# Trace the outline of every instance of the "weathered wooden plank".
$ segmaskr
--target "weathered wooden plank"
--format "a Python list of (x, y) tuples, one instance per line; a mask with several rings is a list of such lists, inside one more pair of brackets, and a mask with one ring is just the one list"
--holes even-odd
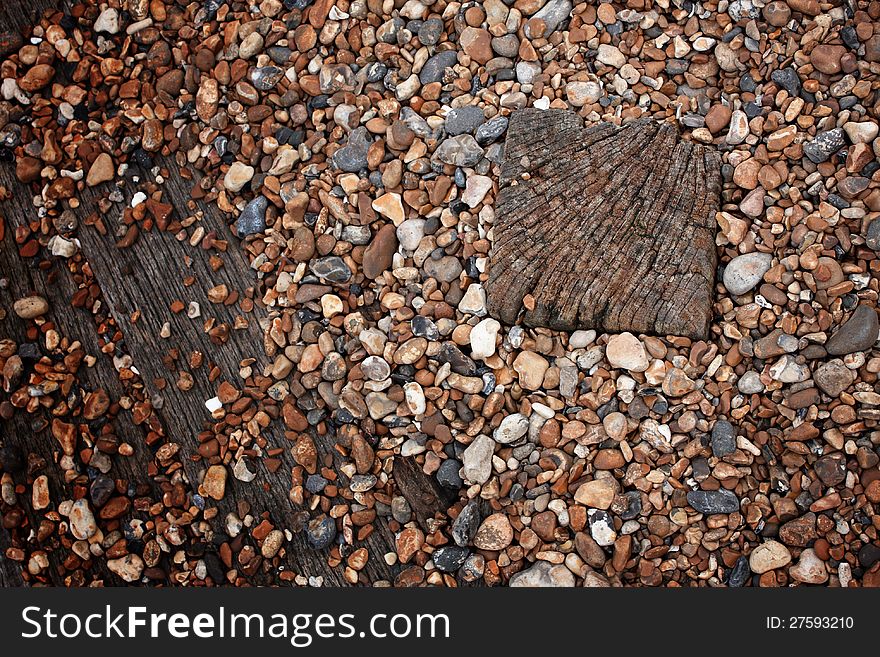
[(512, 114), (505, 147), (487, 289), (489, 312), (506, 323), (516, 323), (525, 297), (532, 297), (522, 320), (528, 325), (569, 331), (577, 328), (707, 337), (711, 313), (715, 263), (714, 224), (720, 196), (720, 158), (714, 150), (681, 140), (674, 125), (641, 120), (619, 129), (608, 123), (585, 129), (577, 116), (567, 111), (525, 109)]
[[(114, 403), (126, 394), (113, 370), (111, 360), (98, 351), (99, 338), (95, 323), (89, 312), (71, 307), (71, 300), (78, 287), (60, 259), (52, 266), (41, 258), (21, 259), (13, 237), (16, 227), (25, 226), (36, 216), (26, 189), (14, 181), (13, 168), (8, 164), (0, 167), (0, 186), (21, 191), (0, 205), (0, 213), (6, 224), (5, 237), (0, 245), (0, 276), (6, 283), (0, 291), (0, 306), (8, 311), (0, 321), (0, 339), (13, 339), (17, 344), (32, 343), (40, 354), (47, 354), (43, 335), (28, 333), (28, 323), (11, 312), (12, 301), (36, 293), (49, 301), (50, 310), (47, 319), (53, 323), (61, 336), (73, 342), (79, 342), (86, 353), (94, 358), (94, 367), (81, 366), (76, 373), (76, 404), (81, 404), (85, 393), (103, 390)], [(23, 456), (33, 454), (46, 462), (46, 469), (43, 473), (51, 475), (53, 490), (62, 499), (72, 499), (74, 485), (83, 481), (64, 482), (64, 477), (55, 462), (58, 446), (49, 429), (53, 417), (47, 408), (31, 414), (19, 409), (8, 422), (0, 420), (3, 446), (14, 446)], [(143, 431), (133, 424), (130, 412), (122, 410), (111, 422), (113, 434), (136, 451), (131, 457), (113, 456), (110, 477), (135, 484), (154, 486), (147, 474), (146, 466), (152, 458), (143, 442)], [(54, 554), (54, 546), (34, 542), (30, 546), (48, 550), (52, 567), (44, 573), (53, 584), (62, 585), (60, 562), (67, 554), (66, 549)], [(122, 583), (120, 579), (110, 572), (102, 559), (92, 559), (85, 569), (86, 582), (91, 576), (107, 583)], [(41, 515), (30, 508), (27, 498), (20, 507), (27, 513), (29, 525), (16, 540), (24, 540), (29, 528), (39, 525)], [(14, 481), (30, 490), (30, 481), (25, 473), (17, 473)], [(4, 548), (15, 544), (6, 531)], [(63, 420), (80, 423), (84, 421), (78, 416)], [(5, 561), (6, 569), (19, 566)], [(28, 363), (26, 375), (32, 367)]]

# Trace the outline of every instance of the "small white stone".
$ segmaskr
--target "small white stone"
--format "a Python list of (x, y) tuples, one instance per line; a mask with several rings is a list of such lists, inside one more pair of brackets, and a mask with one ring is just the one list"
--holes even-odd
[(119, 20), (119, 12), (114, 8), (107, 8), (100, 13), (93, 26), (95, 32), (103, 32), (111, 34), (115, 34), (119, 32), (120, 27)]
[(487, 176), (473, 174), (467, 177), (466, 187), (461, 197), (462, 202), (466, 203), (469, 207), (473, 209), (482, 202), (486, 194), (492, 189), (493, 183), (492, 179)]
[(620, 368), (636, 372), (642, 372), (648, 369), (649, 362), (644, 345), (631, 333), (625, 332), (618, 335), (612, 336), (607, 343), (605, 355), (610, 365), (615, 368)]
[(496, 441), (485, 435), (478, 435), (464, 451), (463, 456), (463, 463), (462, 476), (465, 481), (472, 484), (484, 484), (492, 474), (492, 458)]
[(505, 417), (499, 426), (495, 430), (493, 436), (495, 441), (501, 444), (508, 444), (513, 443), (525, 436), (529, 428), (529, 419), (520, 413), (515, 413)]
[(626, 58), (617, 47), (606, 44), (600, 44), (598, 50), (596, 59), (601, 63), (614, 68), (621, 68), (626, 62)]
[(486, 294), (482, 285), (477, 283), (473, 283), (469, 285), (458, 306), (458, 310), (463, 313), (476, 315), (477, 316), (482, 316), (486, 314)]
[(490, 318), (486, 318), (481, 321), (471, 330), (470, 337), (471, 354), (474, 359), (485, 359), (493, 355), (496, 350), (496, 339), (501, 326), (497, 320)]
[(426, 399), (422, 388), (418, 382), (408, 382), (403, 387), (407, 406), (411, 413), (418, 415), (424, 414), (426, 410)]

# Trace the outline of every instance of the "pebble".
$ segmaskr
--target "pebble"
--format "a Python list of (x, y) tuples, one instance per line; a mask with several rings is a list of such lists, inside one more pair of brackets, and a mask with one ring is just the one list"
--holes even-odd
[(397, 251), (398, 243), (394, 224), (385, 224), (378, 231), (364, 252), (363, 261), (363, 273), (369, 279), (374, 279), (392, 267), (393, 257)]
[(269, 201), (265, 196), (259, 195), (249, 202), (239, 216), (236, 226), (238, 235), (241, 239), (250, 235), (261, 233), (265, 230), (266, 224), (266, 212)]
[(463, 477), (465, 481), (477, 484), (482, 484), (489, 480), (492, 472), (492, 458), (496, 442), (491, 438), (482, 434), (477, 436), (463, 452)]
[(483, 156), (484, 152), (474, 137), (468, 134), (464, 134), (453, 137), (450, 137), (444, 140), (437, 148), (434, 154), (434, 158), (439, 162), (460, 167), (472, 167), (476, 165)]
[(482, 109), (476, 106), (469, 105), (461, 108), (451, 110), (446, 117), (444, 126), (447, 134), (454, 136), (465, 134), (474, 134), (478, 127), (485, 122), (486, 118)]
[(725, 420), (717, 420), (713, 428), (711, 435), (711, 444), (713, 455), (718, 458), (722, 458), (736, 451), (736, 429), (731, 423)]
[(755, 288), (761, 281), (772, 264), (772, 258), (771, 254), (754, 252), (738, 256), (731, 260), (725, 268), (723, 276), (724, 285), (730, 294), (737, 296), (743, 295)]
[(616, 46), (605, 44), (599, 44), (596, 59), (601, 63), (616, 69), (621, 68), (626, 62), (626, 58)]
[(123, 557), (107, 560), (107, 566), (109, 570), (121, 578), (124, 582), (135, 582), (141, 579), (145, 566), (142, 558), (136, 554), (129, 554)]
[(529, 421), (527, 417), (520, 413), (514, 413), (506, 416), (502, 421), (500, 425), (494, 430), (493, 435), (494, 441), (504, 445), (514, 443), (518, 441), (525, 436), (528, 431), (529, 425)]
[(462, 567), (470, 554), (469, 550), (463, 547), (455, 546), (442, 546), (434, 551), (431, 557), (436, 568), (442, 572), (455, 572)]
[(788, 549), (782, 544), (773, 540), (768, 540), (753, 549), (749, 557), (749, 566), (753, 573), (761, 574), (784, 566), (791, 562), (792, 556)]
[(216, 500), (220, 500), (224, 498), (228, 473), (225, 467), (221, 465), (212, 465), (207, 470), (201, 486), (201, 488), (206, 496)]
[(117, 9), (113, 8), (105, 8), (98, 16), (93, 25), (94, 32), (104, 32), (112, 35), (117, 34), (120, 30), (119, 13)]
[(344, 283), (350, 279), (352, 275), (351, 270), (345, 262), (338, 256), (327, 256), (329, 257), (319, 258), (311, 263), (311, 270), (317, 276), (328, 281), (335, 283)]
[(842, 360), (835, 358), (819, 366), (814, 373), (813, 376), (817, 386), (826, 394), (834, 398), (838, 397), (853, 384), (856, 378), (856, 374), (851, 370), (847, 368)]
[(635, 372), (643, 372), (648, 369), (649, 361), (644, 345), (632, 334), (627, 331), (609, 338), (605, 351), (605, 355), (609, 363), (613, 367)]
[(538, 390), (541, 386), (543, 382), (545, 374), (549, 367), (548, 361), (540, 355), (530, 351), (521, 351), (512, 363), (513, 370), (517, 373), (519, 382), (522, 387), (527, 390)]
[(802, 551), (797, 563), (789, 569), (789, 573), (794, 580), (808, 584), (823, 584), (828, 581), (829, 576), (824, 562), (820, 559), (812, 548), (807, 548)]
[(229, 168), (224, 178), (224, 186), (226, 190), (236, 193), (242, 190), (253, 178), (255, 171), (254, 167), (236, 161)]
[(502, 513), (496, 513), (485, 518), (479, 527), (473, 539), (474, 546), (483, 550), (501, 550), (510, 545), (513, 540), (514, 535), (514, 531), (506, 515)]
[(688, 504), (700, 513), (708, 515), (717, 514), (726, 514), (733, 513), (739, 510), (740, 506), (739, 501), (735, 494), (730, 490), (708, 490), (688, 491), (687, 496)]
[(93, 187), (101, 183), (109, 181), (114, 178), (116, 169), (111, 156), (106, 153), (100, 153), (94, 161), (89, 169), (86, 179), (86, 183), (89, 187)]
[(335, 521), (327, 515), (321, 515), (310, 520), (306, 527), (306, 537), (311, 547), (316, 550), (322, 550), (327, 548), (333, 543), (337, 533)]
[(446, 70), (456, 65), (458, 60), (458, 56), (455, 50), (445, 50), (430, 57), (426, 60), (418, 76), (419, 82), (423, 85), (439, 82), (442, 80)]
[(405, 217), (405, 213), (400, 195), (396, 193), (388, 193), (382, 195), (372, 202), (372, 208), (389, 219), (391, 219), (395, 226), (401, 225), (404, 221)]
[(832, 355), (844, 355), (870, 349), (877, 340), (880, 333), (880, 322), (878, 322), (877, 312), (869, 306), (859, 305), (849, 318), (830, 338), (825, 345), (827, 352)]
[(740, 392), (744, 394), (760, 394), (765, 390), (765, 386), (757, 372), (749, 371), (743, 374), (737, 382), (737, 387)]
[(82, 498), (75, 501), (71, 507), (69, 514), (70, 528), (72, 535), (79, 540), (87, 540), (96, 534), (98, 530), (96, 519), (86, 499)]
[(538, 561), (532, 566), (513, 575), (510, 580), (509, 586), (515, 588), (523, 587), (530, 588), (548, 587), (546, 588), (574, 587), (576, 583), (574, 575), (564, 566), (560, 564), (555, 565), (545, 561)]
[(24, 319), (33, 319), (45, 315), (49, 310), (49, 302), (43, 297), (34, 295), (22, 298), (15, 301), (13, 305), (13, 310), (18, 317)]
[(461, 197), (462, 202), (466, 203), (472, 209), (480, 205), (484, 201), (486, 194), (493, 188), (493, 180), (489, 177), (474, 174), (468, 177), (465, 190)]
[(471, 354), (473, 358), (484, 360), (494, 355), (496, 351), (496, 342), (498, 333), (501, 329), (501, 325), (497, 320), (490, 318), (482, 319), (471, 331), (470, 340)]
[(613, 520), (609, 513), (600, 509), (588, 509), (588, 519), (590, 534), (594, 541), (601, 547), (607, 547), (613, 545), (617, 538), (617, 533), (615, 529)]
[(574, 497), (575, 501), (589, 507), (606, 510), (610, 507), (618, 490), (618, 484), (612, 479), (603, 477), (583, 484), (576, 489)]
[(602, 89), (598, 83), (589, 81), (575, 81), (567, 83), (565, 90), (568, 101), (575, 107), (580, 107), (597, 102), (602, 96)]
[(820, 133), (810, 142), (804, 145), (803, 150), (805, 155), (815, 164), (819, 164), (828, 160), (831, 156), (842, 148), (845, 144), (844, 133), (842, 128), (834, 128), (834, 129)]

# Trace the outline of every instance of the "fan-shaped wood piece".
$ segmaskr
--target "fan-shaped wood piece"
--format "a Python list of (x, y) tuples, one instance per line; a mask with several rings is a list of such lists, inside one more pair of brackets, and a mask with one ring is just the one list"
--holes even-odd
[(680, 139), (676, 126), (644, 119), (619, 128), (607, 122), (585, 129), (580, 118), (568, 111), (523, 109), (512, 115), (507, 135), (494, 228), (487, 293), (489, 314), (508, 324), (516, 323), (526, 295), (534, 297), (534, 309), (524, 312), (524, 324), (562, 330), (586, 328), (706, 338), (710, 321), (716, 259), (714, 236), (720, 193), (720, 157), (715, 150)]

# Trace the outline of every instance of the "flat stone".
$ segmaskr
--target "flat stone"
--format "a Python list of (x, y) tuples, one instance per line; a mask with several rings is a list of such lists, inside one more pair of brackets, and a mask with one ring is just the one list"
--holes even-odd
[(523, 587), (530, 588), (549, 588), (574, 587), (576, 582), (574, 575), (563, 565), (559, 564), (555, 565), (545, 561), (538, 561), (531, 567), (513, 575), (509, 582), (509, 586), (515, 588)]
[(769, 270), (772, 263), (772, 254), (754, 252), (735, 257), (725, 268), (723, 276), (723, 282), (729, 293), (736, 296), (743, 295), (750, 291), (760, 283), (765, 273)]
[(605, 353), (607, 359), (613, 368), (620, 368), (636, 372), (642, 372), (648, 369), (649, 362), (644, 345), (631, 333), (625, 332), (618, 335), (612, 336), (607, 343)]
[(782, 544), (777, 541), (769, 540), (763, 543), (754, 549), (749, 556), (749, 565), (753, 573), (761, 574), (784, 566), (791, 562), (792, 556), (788, 549)]
[(833, 359), (819, 366), (814, 373), (813, 377), (816, 384), (823, 392), (831, 397), (837, 397), (847, 389), (856, 379), (856, 373), (846, 367), (844, 363), (841, 359)]
[(698, 512), (709, 515), (716, 514), (726, 514), (733, 513), (739, 510), (740, 506), (738, 498), (732, 491), (721, 489), (722, 490), (706, 491), (700, 490), (687, 492), (687, 497), (688, 503)]
[(490, 550), (502, 550), (510, 545), (513, 540), (514, 532), (506, 514), (502, 513), (496, 513), (487, 517), (480, 526), (473, 540), (474, 546), (479, 549)]
[(848, 320), (832, 335), (824, 346), (830, 355), (844, 355), (870, 349), (877, 340), (880, 333), (880, 322), (878, 322), (877, 312), (869, 306), (859, 305)]
[(492, 459), (496, 442), (486, 435), (479, 434), (463, 452), (463, 463), (462, 472), (464, 480), (473, 484), (482, 484), (489, 480), (492, 473)]

